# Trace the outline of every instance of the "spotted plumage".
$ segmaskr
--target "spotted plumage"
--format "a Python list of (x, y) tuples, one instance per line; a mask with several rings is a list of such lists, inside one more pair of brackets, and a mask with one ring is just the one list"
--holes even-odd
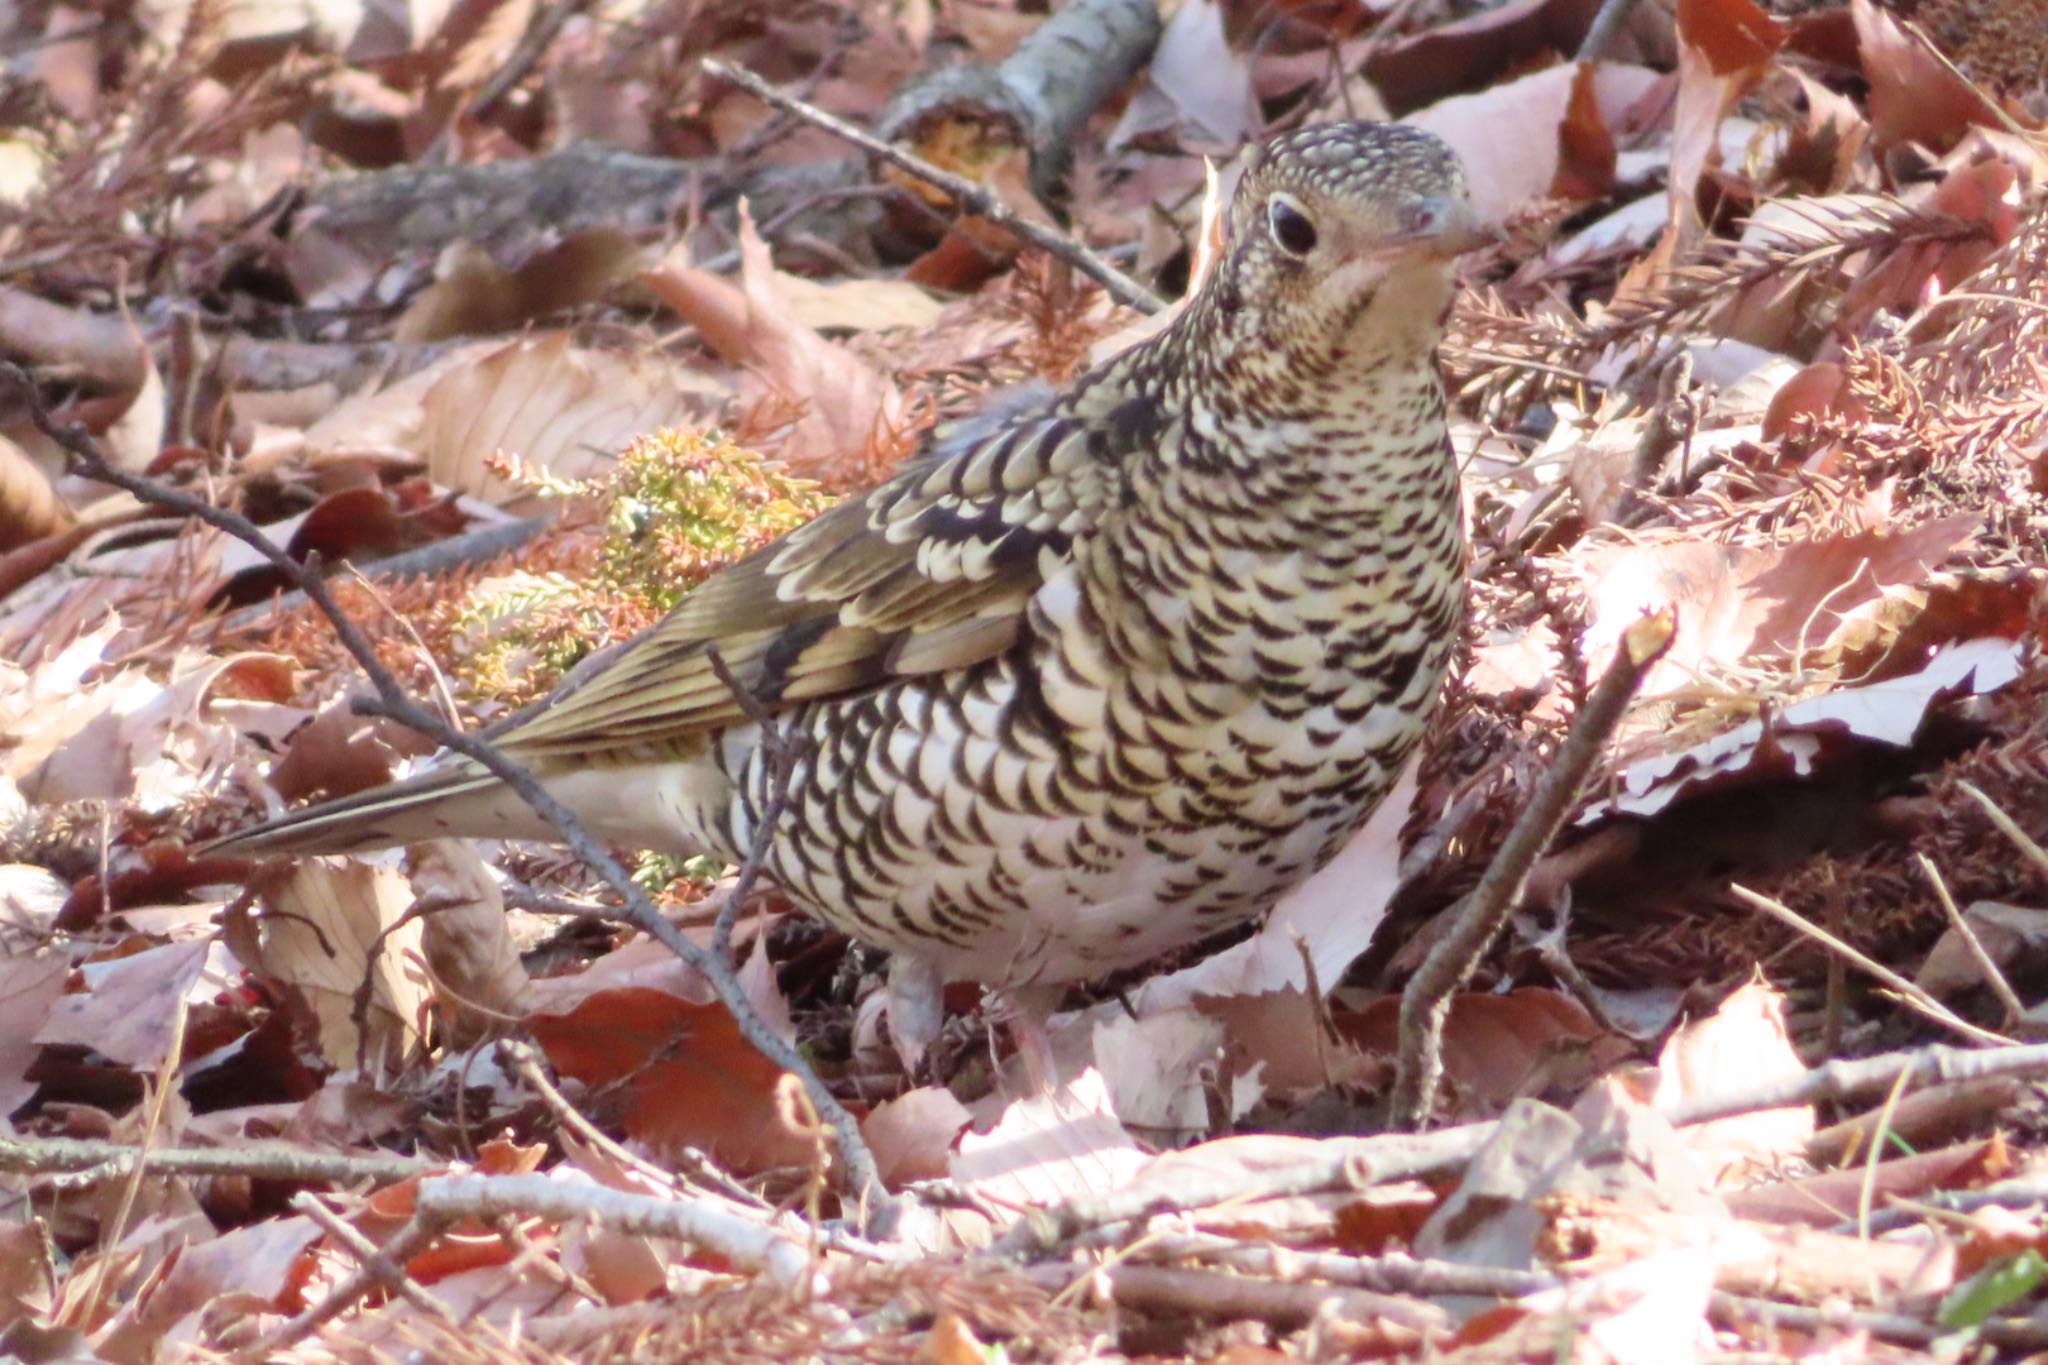
[[(1058, 390), (1025, 391), (932, 436), (925, 453), (890, 480), (716, 576), (613, 659), (495, 737), (507, 756), (534, 769), (600, 835), (624, 843), (742, 858), (758, 839), (772, 776), (769, 747), (710, 664), (711, 645), (798, 750), (788, 810), (771, 839), (764, 872), (807, 911), (938, 976), (1014, 988), (1070, 981), (1137, 964), (1255, 915), (1329, 857), (1381, 799), (1418, 738), (1441, 682), (1462, 611), (1464, 544), (1434, 353), (1451, 288), (1450, 259), (1477, 240), (1455, 159), (1428, 134), (1355, 122), (1311, 128), (1273, 140), (1251, 160), (1230, 208), (1227, 248), (1212, 278), (1167, 331)], [(226, 851), (343, 852), (446, 835), (545, 837), (548, 831), (489, 776), (447, 760), (395, 785), (286, 815), (225, 841)]]

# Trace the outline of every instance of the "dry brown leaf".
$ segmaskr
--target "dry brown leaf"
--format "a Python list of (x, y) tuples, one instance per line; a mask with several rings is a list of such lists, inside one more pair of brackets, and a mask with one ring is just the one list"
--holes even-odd
[(1684, 534), (1628, 546), (1598, 548), (1575, 557), (1574, 569), (1586, 584), (1594, 617), (1584, 642), (1591, 655), (1604, 656), (1627, 627), (1645, 614), (1670, 609), (1678, 614), (1678, 636), (1671, 653), (1644, 683), (1647, 695), (1688, 683), (1703, 674), (1720, 674), (1760, 659), (1790, 657), (1797, 667), (1809, 652), (1822, 649), (1847, 613), (1896, 585), (1916, 583), (1975, 534), (1981, 520), (1973, 514), (1957, 514), (1900, 533), (1875, 529), (1766, 547), (1728, 546)]
[(0, 434), (0, 551), (7, 551), (74, 526), (76, 518), (55, 489), (42, 467), (15, 443)]
[[(1555, 991), (1530, 987), (1499, 995), (1463, 992), (1454, 997), (1443, 1030), (1443, 1072), (1449, 1095), (1459, 1101), (1458, 1114), (1490, 1117), (1518, 1097), (1576, 1093), (1589, 1079), (1630, 1056), (1630, 1042), (1605, 1032), (1575, 1001)], [(1337, 1015), (1336, 1026), (1344, 1039), (1363, 1052), (1390, 1057), (1397, 1054), (1399, 996), (1382, 996), (1356, 1012)]]
[[(315, 1025), (320, 1053), (337, 1069), (355, 1068), (360, 1051), (374, 1065), (397, 1064), (420, 1048), (429, 987), (417, 964), (422, 928), (417, 920), (392, 930), (414, 898), (405, 878), (395, 870), (346, 859), (311, 858), (269, 868), (250, 881), (263, 906), (254, 960), (244, 964), (303, 999)], [(353, 1015), (357, 993), (368, 979), (367, 1038), (360, 1034)], [(239, 957), (244, 949), (231, 937)]]
[(394, 339), (402, 344), (421, 344), (458, 336), (514, 331), (530, 321), (598, 301), (617, 283), (636, 275), (644, 266), (644, 250), (628, 233), (604, 227), (577, 232), (510, 268), (500, 265), (487, 249), (466, 242), (453, 244), (441, 254), (435, 282), (414, 299), (396, 325)]
[(797, 321), (767, 248), (743, 210), (741, 221), (742, 278), (739, 286), (672, 258), (641, 277), (643, 282), (698, 330), (705, 342), (731, 362), (746, 367), (762, 392), (782, 394), (803, 404), (803, 412), (776, 451), (798, 474), (826, 479), (862, 468), (876, 430), (902, 420), (902, 401), (893, 384), (871, 366)]
[(862, 1135), (869, 1145), (884, 1183), (891, 1189), (900, 1189), (910, 1182), (943, 1178), (947, 1173), (953, 1141), (971, 1122), (971, 1114), (950, 1091), (940, 1087), (924, 1086), (876, 1106), (861, 1122)]
[(687, 1146), (705, 1149), (724, 1167), (744, 1174), (811, 1163), (812, 1143), (782, 1123), (775, 1096), (780, 1070), (741, 1036), (730, 1012), (721, 1004), (696, 1004), (659, 990), (627, 986), (590, 995), (565, 1013), (533, 1015), (527, 1022), (556, 1071), (592, 1087), (608, 1087), (607, 1101), (630, 1136), (657, 1152), (677, 1152)]
[(2007, 120), (1990, 98), (1946, 61), (1920, 31), (1867, 0), (1852, 0), (1851, 5), (1864, 76), (1870, 87), (1868, 99), (1872, 137), (1878, 152), (1909, 140), (1943, 151), (1958, 141), (1972, 126), (2003, 127)]

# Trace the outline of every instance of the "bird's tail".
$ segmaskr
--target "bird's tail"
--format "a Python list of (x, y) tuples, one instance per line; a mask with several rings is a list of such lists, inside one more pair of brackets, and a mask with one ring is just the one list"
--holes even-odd
[(363, 852), (441, 837), (535, 837), (531, 829), (538, 818), (492, 775), (465, 765), (454, 765), (283, 814), (207, 845), (201, 852), (210, 856), (238, 857), (283, 854), (335, 854)]

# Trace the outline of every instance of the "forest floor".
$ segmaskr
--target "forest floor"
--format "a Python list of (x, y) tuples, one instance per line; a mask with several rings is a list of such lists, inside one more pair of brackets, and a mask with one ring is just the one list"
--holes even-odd
[[(420, 0), (69, 5), (27, 0), (0, 12), (0, 1036), (0, 1358), (32, 1360), (1002, 1361), (2017, 1359), (2048, 1352), (2048, 1107), (2048, 662), (2048, 7), (2035, 0), (1757, 7), (1753, 0), (1310, 3), (956, 0)], [(445, 842), (363, 859), (222, 860), (195, 849), (291, 801), (373, 786), (434, 746), (362, 702), (368, 661), (436, 722), (477, 727), (544, 694), (579, 657), (644, 628), (703, 577), (887, 474), (930, 426), (1021, 380), (1063, 381), (1157, 327), (1202, 280), (1239, 149), (1280, 128), (1347, 117), (1402, 118), (1451, 143), (1502, 240), (1469, 258), (1444, 351), (1474, 559), (1467, 643), (1420, 762), (1338, 861), (1253, 931), (1071, 994), (1050, 1028), (1058, 1084), (1034, 1087), (976, 991), (949, 991), (946, 1030), (914, 1076), (890, 1046), (878, 955), (802, 917), (734, 869), (628, 851), (624, 884), (549, 846)], [(1505, 930), (1452, 998), (1434, 1070), (1400, 1029), (1402, 994), (1454, 915), (1521, 875)], [(1509, 831), (1550, 798), (1563, 831), (1516, 861)], [(1576, 745), (1594, 764), (1582, 791), (1548, 780)], [(1430, 1078), (1420, 1115), (1389, 1102)]]

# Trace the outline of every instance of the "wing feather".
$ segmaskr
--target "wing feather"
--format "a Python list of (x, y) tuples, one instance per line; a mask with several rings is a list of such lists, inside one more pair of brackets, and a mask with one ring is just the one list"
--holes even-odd
[(712, 649), (755, 699), (772, 711), (803, 701), (857, 692), (889, 678), (966, 667), (1000, 653), (1015, 640), (1027, 603), (1120, 483), (1118, 443), (1039, 392), (1034, 400), (1002, 406), (935, 434), (928, 453), (864, 496), (841, 505), (713, 577), (607, 664), (500, 733), (499, 742), (515, 755), (584, 754), (687, 736), (743, 718), (744, 710), (710, 664)]

